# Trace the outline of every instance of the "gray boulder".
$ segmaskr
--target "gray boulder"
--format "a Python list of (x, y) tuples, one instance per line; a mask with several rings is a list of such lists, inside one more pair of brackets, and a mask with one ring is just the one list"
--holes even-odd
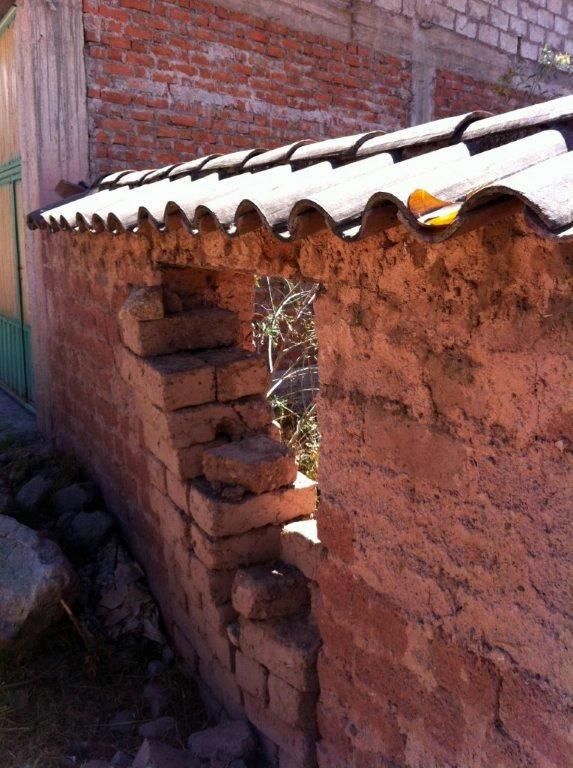
[(36, 512), (41, 508), (47, 499), (52, 489), (52, 482), (41, 475), (35, 475), (21, 487), (16, 497), (16, 501), (19, 507), (27, 512)]
[(15, 646), (31, 643), (55, 620), (60, 617), (63, 611), (60, 600), (69, 601), (75, 593), (76, 578), (72, 567), (55, 542), (42, 538), (33, 530), (6, 516), (0, 516), (0, 653)]

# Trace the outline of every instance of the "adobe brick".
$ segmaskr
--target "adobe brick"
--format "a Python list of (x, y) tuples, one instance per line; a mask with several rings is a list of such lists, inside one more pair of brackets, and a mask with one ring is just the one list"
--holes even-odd
[(179, 653), (192, 670), (196, 672), (198, 668), (198, 655), (190, 639), (176, 623), (171, 626), (171, 634), (176, 648)]
[(188, 481), (182, 480), (168, 469), (165, 470), (167, 494), (176, 505), (181, 509), (187, 511)]
[(272, 564), (266, 564), (238, 570), (233, 584), (232, 601), (234, 609), (245, 618), (261, 620), (299, 614), (307, 609), (309, 604), (309, 593), (304, 575), (296, 568), (279, 561)]
[(161, 442), (169, 444), (176, 448), (184, 448), (192, 445), (214, 441), (220, 434), (227, 434), (235, 439), (241, 437), (245, 430), (245, 426), (233, 408), (229, 404), (212, 403), (180, 409), (176, 411), (165, 412), (150, 404), (141, 403), (140, 411), (146, 435), (150, 435), (148, 446), (153, 451), (153, 442)]
[(303, 619), (290, 617), (286, 619), (273, 619), (266, 621), (254, 621), (239, 617), (241, 652), (261, 663), (279, 677), (301, 691), (312, 692), (318, 690), (318, 679), (316, 669), (317, 656), (320, 645), (320, 637), (315, 627)]
[(146, 458), (150, 483), (156, 487), (164, 496), (167, 492), (166, 477), (166, 469), (164, 464), (151, 453), (147, 453)]
[(255, 435), (206, 451), (203, 458), (204, 474), (208, 481), (241, 486), (255, 494), (259, 494), (293, 484), (297, 475), (297, 467), (292, 453), (286, 446), (263, 435)]
[(274, 416), (271, 405), (265, 397), (257, 396), (251, 396), (234, 402), (232, 404), (235, 411), (249, 432), (261, 432), (272, 427)]
[(191, 538), (196, 556), (209, 568), (216, 570), (227, 570), (246, 565), (254, 564), (277, 558), (280, 544), (280, 533), (277, 526), (270, 525), (247, 532), (237, 536), (230, 536), (222, 538), (212, 538), (196, 525), (191, 525)]
[(245, 692), (244, 697), (245, 712), (250, 721), (268, 738), (275, 743), (292, 758), (297, 761), (298, 768), (315, 768), (316, 762), (316, 738), (314, 734), (305, 733), (299, 728), (294, 727), (281, 720), (272, 712), (264, 707), (259, 700)]
[(249, 658), (238, 649), (235, 655), (235, 673), (238, 684), (240, 688), (259, 700), (265, 705), (268, 699), (267, 684), (268, 671), (260, 664), (254, 660)]
[(267, 393), (270, 383), (270, 375), (266, 361), (264, 357), (237, 347), (227, 349), (211, 350), (198, 354), (206, 363), (214, 367), (216, 376), (217, 398), (223, 402), (242, 398), (251, 395)]
[(219, 439), (206, 443), (194, 445), (182, 448), (176, 448), (157, 438), (156, 434), (148, 427), (144, 426), (144, 432), (146, 439), (146, 447), (162, 462), (166, 465), (173, 474), (183, 480), (195, 479), (202, 474), (202, 460), (204, 450), (212, 446), (219, 446), (227, 441), (223, 439)]
[(310, 580), (315, 580), (317, 568), (323, 549), (318, 536), (316, 519), (306, 519), (293, 521), (284, 525), (281, 531), (281, 559), (297, 568)]
[(222, 605), (231, 601), (232, 586), (235, 574), (235, 570), (213, 570), (206, 567), (196, 556), (192, 556), (190, 562), (190, 577), (193, 587), (207, 599), (211, 601), (216, 605)]
[[(131, 383), (144, 391), (146, 396), (155, 404), (163, 410), (170, 411), (182, 408), (211, 402), (215, 400), (215, 382), (214, 369), (193, 354), (184, 352), (168, 355), (148, 358), (143, 361), (139, 367), (134, 366), (140, 376), (140, 381), (133, 379)], [(125, 349), (126, 356), (131, 354)], [(138, 360), (137, 356), (130, 355)]]
[(149, 495), (152, 508), (157, 515), (162, 531), (164, 540), (178, 540), (190, 542), (190, 529), (189, 520), (179, 508), (166, 496), (153, 486), (151, 486)]
[(237, 342), (239, 331), (239, 320), (236, 314), (224, 309), (214, 308), (198, 308), (158, 319), (140, 321), (127, 314), (120, 316), (120, 325), (123, 343), (136, 354), (143, 357), (161, 355), (188, 350), (196, 350), (222, 346), (229, 346)]
[(272, 523), (276, 524), (300, 517), (310, 516), (314, 511), (316, 503), (316, 483), (301, 473), (298, 473), (296, 482), (291, 486), (260, 495), (246, 494), (238, 501), (228, 501), (215, 494), (206, 481), (197, 480), (189, 485), (188, 506), (189, 513), (207, 534), (213, 537), (237, 535)]
[(279, 718), (289, 724), (304, 730), (316, 731), (316, 712), (317, 694), (300, 691), (272, 673), (268, 677), (268, 691), (269, 699), (268, 708)]
[(199, 663), (199, 672), (202, 679), (208, 682), (208, 686), (215, 696), (223, 705), (230, 716), (235, 719), (244, 719), (244, 714), (243, 701), (240, 689), (236, 681), (234, 674), (227, 669), (215, 657), (208, 661), (200, 658)]

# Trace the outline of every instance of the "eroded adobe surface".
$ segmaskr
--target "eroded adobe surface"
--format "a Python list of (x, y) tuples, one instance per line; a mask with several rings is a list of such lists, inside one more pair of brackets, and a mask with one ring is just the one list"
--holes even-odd
[[(571, 335), (570, 300), (572, 249), (539, 239), (516, 217), (498, 221), (440, 246), (425, 246), (411, 239), (399, 226), (350, 246), (320, 231), (298, 244), (282, 245), (260, 231), (230, 241), (215, 230), (195, 240), (181, 230), (137, 236), (55, 237), (45, 269), (55, 330), (46, 355), (53, 372), (43, 406), (61, 443), (74, 448), (101, 478), (156, 584), (167, 616), (181, 587), (181, 569), (169, 568), (166, 545), (182, 553), (195, 546), (190, 591), (202, 580), (216, 604), (228, 602), (233, 579), (225, 572), (238, 550), (215, 546), (198, 531), (190, 541), (178, 515), (168, 511), (184, 504), (176, 473), (186, 481), (202, 471), (197, 448), (180, 446), (157, 464), (146, 460), (144, 420), (132, 388), (116, 372), (122, 348), (116, 315), (133, 285), (158, 284), (237, 315), (237, 346), (248, 345), (253, 273), (309, 278), (323, 283), (315, 314), (319, 341), (321, 457), (318, 532), (328, 554), (311, 568), (319, 587), (310, 590), (323, 644), (318, 659), (318, 761), (323, 768), (378, 765), (382, 759), (397, 766), (532, 766), (560, 768), (568, 762), (564, 712), (570, 690), (564, 666), (570, 638), (566, 617), (567, 560), (570, 555), (567, 516), (571, 503)], [(201, 671), (227, 688), (231, 707), (244, 706), (257, 727), (299, 760), (312, 761), (312, 743), (295, 730), (308, 704), (303, 687), (284, 712), (276, 702), (287, 701), (280, 678), (269, 687), (268, 651), (276, 639), (274, 618), (249, 649), (231, 650), (230, 676), (205, 661)], [(282, 545), (251, 531), (240, 558), (268, 545), (268, 558)], [(190, 631), (175, 638), (194, 649)], [(217, 608), (210, 621), (233, 619)], [(276, 711), (293, 715), (287, 729)], [(158, 577), (166, 571), (169, 583), (162, 587)], [(161, 506), (157, 486), (170, 504)], [(197, 553), (212, 559), (199, 566)]]

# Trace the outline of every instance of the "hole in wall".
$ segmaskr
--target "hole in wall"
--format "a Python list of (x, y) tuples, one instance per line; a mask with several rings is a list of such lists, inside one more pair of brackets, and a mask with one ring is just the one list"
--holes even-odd
[(280, 427), (282, 440), (294, 450), (301, 471), (313, 479), (317, 479), (320, 441), (316, 409), (316, 399), (319, 389), (318, 364), (318, 344), (315, 330), (314, 303), (320, 287), (317, 283), (292, 281), (281, 277), (257, 276), (255, 280), (255, 290), (253, 328), (253, 339), (256, 351), (266, 358), (272, 377), (272, 383), (267, 395), (272, 405), (276, 420)]

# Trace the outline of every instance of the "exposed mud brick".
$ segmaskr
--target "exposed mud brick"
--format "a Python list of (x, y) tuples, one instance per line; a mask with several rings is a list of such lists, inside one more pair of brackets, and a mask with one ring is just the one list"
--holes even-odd
[(245, 425), (247, 431), (252, 433), (266, 431), (270, 431), (274, 416), (271, 405), (265, 397), (253, 396), (233, 402), (233, 408)]
[(355, 516), (352, 512), (321, 494), (320, 512), (317, 515), (317, 534), (324, 547), (331, 553), (345, 562), (351, 564), (356, 555), (354, 548), (354, 536), (355, 532), (353, 520)]
[(270, 375), (267, 362), (264, 357), (234, 346), (234, 348), (212, 350), (201, 352), (199, 357), (215, 369), (217, 399), (221, 401), (227, 401), (239, 399), (250, 395), (265, 394), (270, 386)]
[(176, 623), (172, 625), (171, 632), (175, 646), (185, 661), (194, 672), (197, 672), (198, 662), (198, 656), (190, 638), (185, 633)]
[(208, 627), (215, 629), (227, 638), (226, 629), (228, 624), (234, 622), (237, 618), (237, 613), (230, 602), (217, 605), (213, 602), (207, 599), (201, 599), (200, 611), (194, 614), (206, 633)]
[(236, 682), (234, 674), (227, 669), (216, 659), (212, 658), (209, 662), (200, 658), (199, 665), (199, 672), (202, 679), (207, 682), (209, 687), (217, 699), (221, 702), (232, 719), (240, 719), (244, 717), (243, 700), (240, 689)]
[(146, 456), (150, 483), (156, 487), (161, 493), (166, 494), (167, 490), (166, 479), (166, 466), (151, 453), (147, 453)]
[(123, 343), (135, 354), (144, 357), (167, 354), (187, 350), (195, 350), (232, 345), (237, 341), (239, 330), (239, 319), (234, 313), (218, 308), (198, 308), (158, 319), (140, 321), (129, 315), (120, 315), (120, 321)]
[(265, 709), (261, 702), (246, 692), (244, 698), (245, 710), (249, 719), (258, 729), (296, 761), (300, 768), (313, 768), (316, 764), (316, 738), (313, 734), (305, 733), (301, 729), (288, 724), (281, 720), (270, 709)]
[(303, 730), (316, 731), (316, 713), (317, 693), (301, 692), (274, 674), (268, 676), (269, 708), (275, 715), (286, 722)]
[(316, 671), (317, 656), (321, 641), (317, 630), (305, 620), (297, 618), (277, 619), (265, 621), (252, 621), (241, 617), (239, 620), (241, 649), (246, 655), (262, 664), (279, 677), (301, 691), (314, 692), (318, 687), (318, 679)]
[(247, 494), (239, 501), (226, 501), (212, 491), (208, 483), (200, 480), (190, 484), (188, 506), (189, 512), (195, 521), (210, 535), (214, 537), (236, 535), (270, 524), (276, 524), (300, 517), (310, 516), (314, 511), (316, 504), (316, 483), (299, 472), (294, 485), (259, 495)]
[(215, 401), (215, 379), (213, 367), (205, 363), (194, 354), (182, 352), (143, 359), (124, 348), (120, 359), (121, 372), (124, 380), (161, 409), (168, 411)]
[(155, 320), (163, 318), (165, 314), (164, 303), (163, 288), (158, 285), (156, 286), (146, 286), (133, 289), (120, 309), (120, 318), (122, 321), (127, 318), (143, 321)]
[(310, 580), (315, 580), (318, 562), (322, 553), (322, 546), (318, 537), (316, 518), (306, 520), (296, 520), (283, 526), (281, 534), (281, 559), (297, 568)]
[(211, 601), (216, 605), (220, 605), (231, 602), (232, 586), (235, 574), (234, 570), (227, 571), (223, 570), (219, 570), (215, 571), (205, 566), (198, 557), (192, 556), (190, 562), (190, 576), (193, 588), (203, 595), (207, 599)]
[(206, 451), (204, 455), (203, 466), (205, 476), (211, 483), (216, 482), (232, 485), (239, 485), (256, 494), (274, 490), (293, 483), (297, 475), (297, 467), (292, 453), (284, 444), (272, 440), (264, 435), (256, 435)]
[(187, 506), (188, 487), (188, 481), (182, 479), (173, 473), (170, 469), (166, 469), (165, 473), (166, 477), (166, 486), (168, 495), (177, 506), (181, 509), (186, 510)]
[(260, 701), (265, 706), (268, 696), (267, 685), (268, 671), (259, 663), (243, 654), (240, 650), (237, 650), (235, 656), (235, 673), (237, 681), (241, 689), (247, 692)]
[(156, 512), (164, 539), (168, 541), (175, 541), (190, 542), (190, 527), (189, 520), (171, 499), (152, 486), (150, 492), (150, 499), (153, 510)]
[(174, 475), (182, 480), (194, 479), (202, 475), (203, 454), (206, 449), (221, 445), (227, 442), (223, 437), (206, 443), (198, 444), (182, 448), (176, 448), (170, 444), (158, 438), (151, 428), (144, 426), (144, 433), (146, 437), (146, 446)]
[(236, 439), (242, 436), (247, 429), (235, 411), (229, 404), (213, 403), (194, 407), (184, 408), (170, 412), (165, 412), (150, 404), (141, 414), (144, 421), (144, 430), (149, 448), (154, 451), (154, 445), (161, 443), (170, 445), (176, 448), (183, 448), (196, 444), (209, 442), (224, 434)]
[(245, 565), (254, 564), (277, 558), (280, 545), (280, 529), (276, 526), (270, 525), (256, 529), (240, 535), (220, 538), (212, 538), (198, 526), (191, 525), (191, 536), (196, 556), (209, 568), (216, 570), (227, 570)]
[(277, 618), (300, 613), (308, 608), (309, 596), (305, 576), (296, 568), (280, 561), (272, 564), (256, 566), (248, 569), (240, 569), (237, 573), (233, 584), (232, 597), (233, 606), (244, 618), (257, 619)]

